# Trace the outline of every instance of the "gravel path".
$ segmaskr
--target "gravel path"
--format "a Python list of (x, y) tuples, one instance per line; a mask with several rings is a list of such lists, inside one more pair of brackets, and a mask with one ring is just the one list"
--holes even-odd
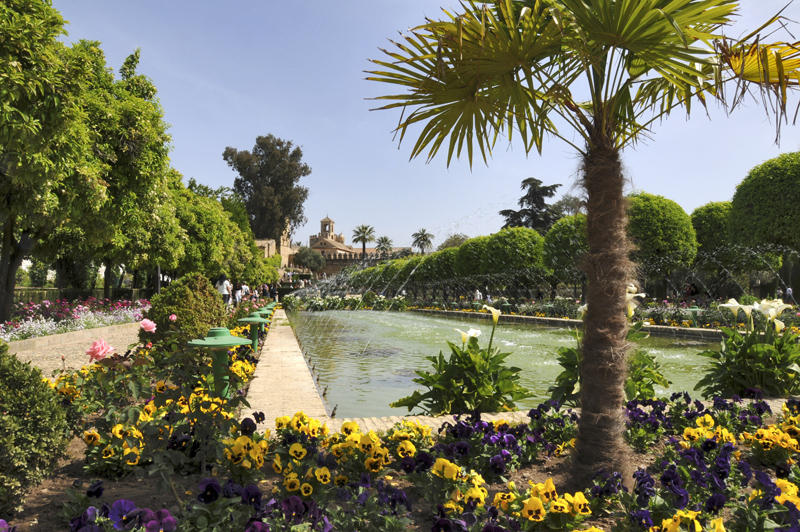
[(9, 350), (24, 362), (30, 362), (41, 369), (44, 376), (51, 377), (54, 371), (64, 368), (77, 369), (90, 362), (85, 352), (96, 339), (103, 339), (114, 348), (116, 353), (124, 353), (130, 344), (138, 343), (139, 322), (125, 324), (88, 329), (66, 333), (22, 340), (9, 343)]

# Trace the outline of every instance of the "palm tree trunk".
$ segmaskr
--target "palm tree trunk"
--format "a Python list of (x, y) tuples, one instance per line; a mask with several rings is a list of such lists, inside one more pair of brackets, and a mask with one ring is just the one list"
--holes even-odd
[(601, 469), (621, 472), (626, 482), (631, 482), (630, 451), (623, 438), (625, 422), (623, 413), (627, 342), (626, 288), (633, 276), (634, 265), (629, 258), (630, 245), (627, 236), (626, 202), (623, 195), (624, 180), (618, 150), (607, 136), (602, 133), (595, 135), (583, 160), (584, 182), (588, 197), (587, 225), (589, 252), (585, 263), (588, 285), (587, 296), (588, 310), (584, 318), (583, 352), (581, 370), (581, 410), (572, 479), (582, 485)]

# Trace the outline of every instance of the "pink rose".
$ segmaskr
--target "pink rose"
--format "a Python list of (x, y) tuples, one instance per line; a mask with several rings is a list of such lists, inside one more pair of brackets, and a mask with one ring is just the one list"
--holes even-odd
[(97, 361), (101, 360), (111, 353), (114, 349), (102, 339), (98, 339), (100, 340), (96, 340), (86, 352), (89, 356), (91, 361)]
[(177, 319), (177, 318), (176, 314), (170, 314), (168, 318), (171, 322), (175, 322)]
[(146, 332), (147, 332), (151, 333), (156, 331), (156, 323), (148, 319), (143, 319), (140, 323), (141, 328)]

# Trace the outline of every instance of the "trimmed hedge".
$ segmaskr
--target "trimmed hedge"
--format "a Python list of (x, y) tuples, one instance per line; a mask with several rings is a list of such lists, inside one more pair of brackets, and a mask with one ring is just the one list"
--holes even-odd
[[(157, 329), (153, 334), (140, 330), (139, 337), (143, 342), (160, 340), (169, 335), (182, 343), (194, 338), (204, 337), (211, 328), (227, 322), (227, 314), (220, 295), (207, 278), (200, 273), (192, 273), (184, 276), (170, 284), (166, 289), (152, 298), (151, 307), (145, 316), (156, 323)], [(173, 322), (168, 317), (173, 314), (178, 318)]]

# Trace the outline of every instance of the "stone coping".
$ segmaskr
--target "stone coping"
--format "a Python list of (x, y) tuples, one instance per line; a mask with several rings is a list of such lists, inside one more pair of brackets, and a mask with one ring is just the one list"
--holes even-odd
[[(713, 342), (721, 340), (722, 334), (720, 329), (675, 327), (656, 325), (644, 325), (642, 330), (653, 336), (696, 340), (706, 342)], [(580, 328), (583, 324), (582, 320), (547, 317), (542, 317), (512, 314), (501, 314), (500, 322), (537, 324), (563, 328), (567, 327)], [(409, 309), (413, 312), (457, 318), (463, 318), (468, 317), (483, 320), (491, 319), (491, 313), (429, 309)]]

